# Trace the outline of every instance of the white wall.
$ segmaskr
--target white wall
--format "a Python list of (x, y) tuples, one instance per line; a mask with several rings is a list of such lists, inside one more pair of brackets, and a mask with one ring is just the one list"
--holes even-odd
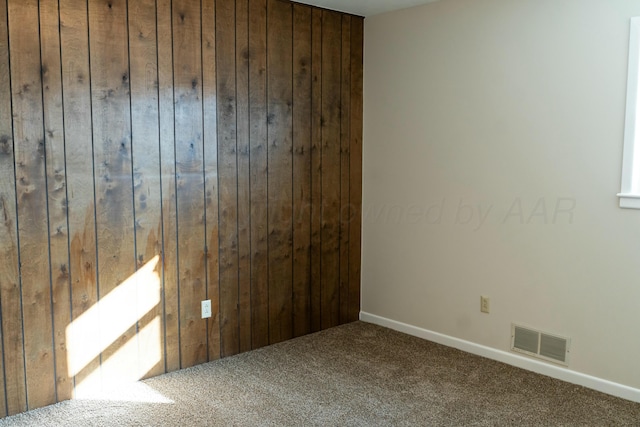
[[(446, 0), (366, 19), (365, 90), (363, 285), (362, 311), (499, 350), (509, 351), (511, 322), (515, 322), (572, 338), (570, 370), (640, 389), (640, 211), (619, 209), (616, 194), (620, 188), (629, 26), (629, 17), (640, 15), (640, 2), (623, 0)], [(491, 314), (480, 314), (479, 295), (491, 297)]]

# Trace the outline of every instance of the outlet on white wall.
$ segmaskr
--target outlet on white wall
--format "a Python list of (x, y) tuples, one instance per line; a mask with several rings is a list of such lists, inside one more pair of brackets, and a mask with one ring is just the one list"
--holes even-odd
[(488, 296), (481, 296), (480, 301), (480, 308), (482, 313), (490, 313), (490, 300)]
[(203, 319), (207, 318), (211, 318), (212, 314), (211, 309), (211, 300), (206, 300), (201, 302), (201, 314)]

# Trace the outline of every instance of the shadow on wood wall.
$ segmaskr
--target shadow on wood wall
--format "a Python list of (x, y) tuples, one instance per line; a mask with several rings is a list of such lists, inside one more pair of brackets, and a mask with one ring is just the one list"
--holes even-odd
[[(356, 320), (359, 312), (361, 199), (363, 19), (280, 0), (0, 0), (0, 300), (1, 316), (0, 417), (75, 397), (87, 396), (116, 383), (148, 377), (210, 361)], [(213, 317), (201, 320), (200, 301), (211, 299)]]

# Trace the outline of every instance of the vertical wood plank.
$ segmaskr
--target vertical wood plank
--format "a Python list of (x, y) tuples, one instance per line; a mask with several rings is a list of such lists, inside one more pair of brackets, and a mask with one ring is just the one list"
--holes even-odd
[(207, 297), (211, 300), (212, 310), (212, 316), (208, 323), (208, 346), (209, 360), (214, 360), (220, 358), (220, 318), (219, 295), (219, 259), (218, 244), (219, 240), (218, 221), (218, 158), (217, 127), (216, 46), (215, 24), (216, 20), (215, 0), (203, 0), (202, 4), (203, 34), (203, 72), (204, 140), (205, 174), (206, 204), (207, 253), (207, 281)]
[(9, 4), (9, 19), (13, 118), (18, 205), (18, 230), (19, 234), (24, 337), (25, 343), (25, 359), (27, 379), (27, 403), (30, 408), (42, 407), (55, 402), (55, 384), (51, 316), (51, 300), (49, 259), (46, 166), (46, 150), (44, 136), (40, 52), (38, 4), (37, 0), (27, 2), (12, 0)]
[(10, 374), (3, 378), (2, 388), (6, 389), (6, 408), (4, 390), (0, 396), (3, 401), (0, 407), (7, 416), (27, 410), (25, 380), (25, 368), (23, 355), (22, 314), (19, 272), (18, 267), (18, 239), (16, 201), (16, 189), (14, 163), (14, 146), (11, 101), (11, 89), (10, 84), (7, 1), (0, 0), (0, 207), (2, 215), (0, 219), (0, 303), (2, 327), (2, 343), (4, 371)]
[(157, 38), (158, 60), (159, 112), (160, 138), (162, 209), (163, 260), (162, 278), (163, 288), (165, 347), (164, 351), (165, 355), (166, 371), (170, 372), (180, 369), (180, 335), (178, 298), (177, 217), (175, 150), (175, 137), (173, 75), (172, 20), (171, 0), (157, 0)]
[(250, 273), (251, 249), (250, 234), (251, 230), (250, 181), (249, 109), (249, 65), (248, 0), (236, 0), (236, 109), (238, 188), (238, 254), (239, 330), (239, 352), (250, 351), (252, 347), (251, 320), (251, 277)]
[(340, 229), (340, 181), (341, 173), (340, 169), (341, 161), (340, 151), (341, 61), (341, 14), (324, 10), (323, 15), (322, 66), (322, 194), (321, 274), (322, 280), (322, 329), (339, 325), (340, 309), (339, 305), (340, 259), (339, 235)]
[(204, 187), (202, 94), (201, 3), (188, 0), (175, 0), (173, 4), (173, 37), (176, 153), (178, 240), (181, 361), (181, 366), (185, 368), (206, 362), (208, 358), (206, 323), (200, 316), (200, 302), (205, 299), (206, 293), (204, 201)]
[[(129, 43), (132, 121), (132, 143), (136, 248), (137, 267), (140, 268), (162, 255), (162, 202), (161, 197), (158, 92), (158, 78), (156, 13), (155, 0), (138, 0), (128, 3), (129, 13)], [(158, 302), (138, 320), (138, 331), (146, 331), (138, 334), (140, 352), (138, 361), (139, 371), (138, 376), (145, 377), (155, 376), (164, 372), (164, 334), (155, 325), (162, 324), (154, 321), (164, 319), (160, 295), (161, 290), (160, 275), (161, 263), (157, 262), (156, 271), (157, 277), (149, 277), (149, 283), (140, 283), (138, 295), (146, 300), (138, 301), (139, 313), (143, 314), (151, 301)]]
[[(93, 167), (92, 134), (87, 5), (84, 0), (64, 0), (60, 2), (61, 37), (61, 49), (64, 102), (64, 116), (67, 175), (67, 205), (69, 229), (70, 251), (69, 269), (71, 284), (72, 324), (97, 303), (97, 272)], [(74, 393), (76, 397), (81, 397), (83, 393), (99, 386), (100, 382), (100, 362), (99, 353), (86, 355), (87, 362), (77, 367), (69, 366), (68, 375), (74, 375), (75, 388)], [(84, 348), (96, 348), (98, 324), (95, 318), (88, 320), (84, 319), (81, 326), (85, 334), (67, 342), (68, 353), (74, 359), (82, 353)]]
[[(7, 7), (6, 0), (1, 0), (0, 5), (0, 94), (2, 101), (0, 105), (0, 205), (3, 215), (0, 225), (0, 258), (3, 262), (0, 268), (0, 346), (3, 356), (0, 360), (0, 417), (8, 416), (5, 389), (4, 360), (4, 341), (2, 330), (4, 326), (2, 316), (3, 289), (10, 281), (5, 278), (5, 270), (9, 273), (12, 266), (17, 266), (17, 257), (12, 260), (9, 251), (13, 248), (17, 248), (16, 233), (11, 234), (11, 228), (15, 223), (15, 219), (12, 223), (6, 209), (12, 209), (15, 214), (15, 206), (7, 206), (5, 200), (11, 196), (15, 202), (15, 186), (13, 156), (13, 142), (11, 121), (10, 88), (8, 64), (8, 56)], [(13, 279), (17, 279), (17, 271), (13, 272)]]
[(300, 5), (294, 5), (293, 10), (293, 68), (294, 78), (293, 95), (293, 145), (294, 149), (293, 164), (293, 197), (294, 215), (293, 246), (294, 250), (293, 261), (293, 335), (296, 337), (311, 333), (311, 184), (311, 103), (312, 97), (311, 48), (312, 41), (311, 8)]
[(44, 114), (48, 193), (49, 219), (49, 242), (51, 261), (52, 296), (56, 383), (56, 396), (58, 401), (71, 399), (73, 392), (73, 383), (68, 374), (67, 357), (66, 328), (71, 322), (69, 267), (69, 245), (67, 225), (66, 179), (62, 91), (58, 1), (44, 0), (40, 2), (40, 21)]
[(350, 52), (351, 40), (351, 17), (343, 14), (342, 18), (341, 63), (341, 101), (340, 116), (341, 124), (340, 147), (340, 197), (341, 197), (339, 218), (340, 224), (340, 272), (339, 297), (340, 305), (339, 320), (340, 324), (348, 322), (349, 312), (349, 265), (350, 212), (351, 208), (350, 203), (350, 128), (351, 120), (350, 116), (351, 98), (351, 56)]
[(292, 214), (293, 197), (292, 192), (292, 76), (292, 4), (276, 0), (268, 0), (267, 32), (268, 42), (267, 56), (268, 106), (268, 224), (269, 236), (268, 240), (269, 280), (269, 320), (270, 342), (275, 343), (292, 338)]
[[(130, 81), (127, 32), (127, 0), (102, 0), (89, 2), (90, 62), (91, 68), (94, 155), (96, 206), (99, 301), (103, 299), (134, 274), (136, 269), (132, 169), (130, 97)], [(123, 307), (108, 313), (101, 305), (100, 314), (101, 319), (118, 316), (120, 325), (127, 329), (109, 332), (112, 327), (111, 322), (101, 321), (101, 366), (103, 385), (107, 387), (123, 382), (134, 380), (137, 374), (138, 344), (126, 345), (130, 341), (137, 342), (135, 307), (122, 300)]]
[(267, 117), (266, 84), (267, 68), (266, 59), (267, 39), (266, 0), (249, 0), (249, 105), (250, 139), (251, 237), (251, 286), (252, 348), (259, 348), (269, 344), (269, 317), (268, 266), (267, 185), (268, 179), (267, 156)]
[[(11, 229), (15, 224), (15, 218), (12, 223), (6, 209), (11, 209), (15, 216), (15, 206), (7, 206), (5, 200), (10, 197), (15, 203), (15, 186), (13, 156), (13, 142), (11, 120), (10, 87), (8, 64), (9, 66), (8, 56), (7, 7), (6, 0), (0, 0), (0, 100), (0, 151), (0, 211), (4, 214), (0, 219), (0, 258), (2, 262), (0, 268), (0, 347), (3, 357), (0, 357), (0, 417), (8, 416), (7, 410), (5, 388), (4, 349), (2, 309), (3, 289), (10, 280), (5, 279), (5, 273), (10, 273), (12, 267), (17, 266), (17, 258), (12, 260), (9, 255), (11, 248), (17, 248), (16, 233), (11, 234)], [(17, 272), (13, 271), (13, 280), (17, 279)]]
[(348, 321), (355, 321), (359, 319), (360, 306), (361, 248), (361, 216), (362, 194), (362, 155), (363, 121), (363, 53), (364, 19), (359, 17), (351, 17), (351, 91), (350, 158), (350, 202), (351, 210), (350, 214), (349, 263), (349, 312)]
[(322, 286), (321, 263), (322, 205), (322, 18), (323, 14), (321, 9), (313, 8), (312, 13), (312, 47), (311, 70), (312, 79), (311, 114), (311, 201), (312, 207), (311, 230), (311, 299), (311, 332), (321, 331), (321, 306)]
[(221, 355), (224, 357), (239, 353), (239, 330), (238, 247), (238, 217), (237, 128), (236, 71), (235, 67), (236, 57), (235, 21), (236, 5), (235, 0), (217, 0), (216, 5), (216, 47), (217, 69), (218, 117), (219, 202), (219, 214), (220, 304), (221, 328)]

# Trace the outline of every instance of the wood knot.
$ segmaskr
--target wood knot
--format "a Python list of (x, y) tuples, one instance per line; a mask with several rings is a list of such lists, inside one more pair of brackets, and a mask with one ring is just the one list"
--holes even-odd
[(8, 136), (2, 135), (4, 136), (0, 136), (0, 154), (9, 155), (12, 151), (12, 147), (11, 140)]

